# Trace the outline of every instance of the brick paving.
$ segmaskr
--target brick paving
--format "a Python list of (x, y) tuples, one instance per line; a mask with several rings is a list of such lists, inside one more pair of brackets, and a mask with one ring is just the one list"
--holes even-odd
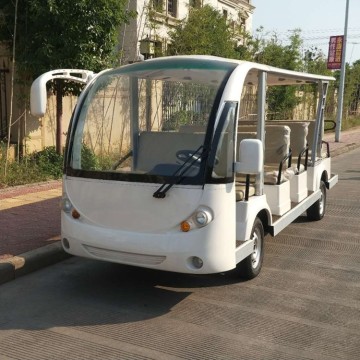
[[(10, 188), (0, 189), (0, 260), (8, 258), (43, 246), (53, 242), (59, 241), (60, 235), (60, 208), (59, 204), (61, 195), (61, 181), (51, 181), (51, 182), (21, 186)], [(360, 146), (360, 126), (347, 131), (342, 132), (340, 142), (335, 142), (335, 137), (334, 133), (326, 133), (324, 139), (330, 143), (331, 156), (336, 156), (353, 148)]]
[(0, 259), (4, 259), (13, 256), (21, 254), (59, 240), (60, 230), (60, 209), (59, 205), (61, 194), (61, 181), (52, 181), (52, 182), (9, 188), (0, 190)]
[(340, 142), (335, 142), (335, 134), (332, 132), (325, 133), (324, 140), (330, 143), (330, 148), (331, 156), (336, 156), (344, 152), (349, 150), (360, 146), (360, 127), (356, 127), (349, 130), (342, 132), (340, 136)]

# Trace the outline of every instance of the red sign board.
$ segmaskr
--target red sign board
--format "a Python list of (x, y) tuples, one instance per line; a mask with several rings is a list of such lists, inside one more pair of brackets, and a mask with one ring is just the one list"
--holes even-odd
[(329, 48), (327, 66), (328, 69), (341, 69), (343, 45), (344, 38), (343, 34), (339, 36), (332, 36), (330, 37)]

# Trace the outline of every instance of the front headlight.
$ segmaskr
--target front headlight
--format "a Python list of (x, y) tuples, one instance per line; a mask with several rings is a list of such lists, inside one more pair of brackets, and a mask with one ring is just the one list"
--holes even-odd
[(187, 232), (195, 228), (200, 228), (205, 226), (209, 224), (213, 219), (213, 213), (211, 209), (203, 206), (197, 209), (196, 212), (194, 212), (192, 216), (182, 222), (181, 221), (180, 227), (183, 232)]
[(200, 211), (197, 211), (194, 218), (197, 224), (197, 225), (201, 227), (206, 225), (210, 222), (211, 216), (212, 215), (208, 212), (210, 211), (202, 210), (198, 210)]
[(62, 198), (61, 203), (61, 207), (64, 212), (69, 213), (70, 213), (73, 207), (73, 206), (69, 199), (65, 197), (66, 198)]

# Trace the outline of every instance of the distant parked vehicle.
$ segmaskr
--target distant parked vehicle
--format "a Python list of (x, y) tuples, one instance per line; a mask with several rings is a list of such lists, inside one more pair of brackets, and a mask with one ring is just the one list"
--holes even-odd
[[(59, 77), (86, 83), (73, 114), (68, 133), (63, 182), (62, 217), (62, 245), (67, 252), (78, 256), (156, 269), (186, 273), (203, 274), (224, 272), (236, 268), (242, 278), (251, 279), (258, 275), (262, 266), (264, 251), (264, 233), (276, 235), (305, 211), (310, 220), (319, 220), (324, 216), (326, 207), (326, 192), (338, 182), (338, 176), (331, 173), (330, 146), (323, 141), (325, 100), (330, 77), (290, 71), (259, 64), (207, 56), (177, 56), (148, 60), (95, 74), (82, 70), (56, 70), (44, 74), (34, 81), (31, 92), (31, 108), (34, 115), (42, 116), (46, 109), (46, 81)], [(285, 120), (266, 121), (266, 88), (288, 85), (303, 86), (314, 83), (319, 91), (317, 117), (314, 121)], [(244, 88), (251, 85), (257, 95), (256, 116), (243, 116)]]

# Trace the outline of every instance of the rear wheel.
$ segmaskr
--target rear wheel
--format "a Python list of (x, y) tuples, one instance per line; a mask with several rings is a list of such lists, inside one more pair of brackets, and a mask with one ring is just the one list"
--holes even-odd
[(307, 209), (307, 217), (309, 220), (316, 221), (320, 220), (324, 217), (326, 208), (326, 186), (324, 182), (325, 181), (321, 181), (320, 186), (321, 195), (319, 199), (312, 206)]
[(244, 279), (249, 280), (255, 278), (260, 272), (262, 266), (263, 260), (264, 236), (264, 230), (263, 225), (260, 219), (256, 218), (253, 226), (251, 238), (254, 242), (253, 250), (252, 254), (240, 262), (237, 266), (237, 271), (239, 276)]

